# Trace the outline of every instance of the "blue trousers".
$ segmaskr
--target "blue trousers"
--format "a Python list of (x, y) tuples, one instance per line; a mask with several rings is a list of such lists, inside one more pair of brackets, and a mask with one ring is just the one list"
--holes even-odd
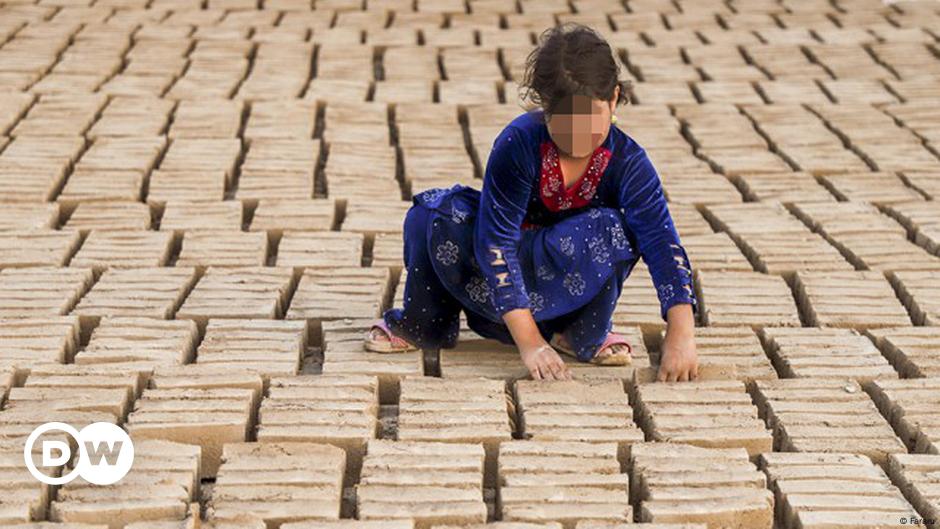
[[(459, 334), (459, 317), (461, 310), (465, 312), (468, 326), (479, 335), (508, 344), (514, 343), (506, 323), (493, 321), (461, 305), (443, 285), (432, 264), (427, 237), (431, 211), (415, 204), (407, 213), (404, 224), (404, 263), (408, 274), (404, 289), (404, 307), (385, 310), (384, 320), (393, 333), (426, 350), (455, 347)], [(561, 333), (583, 362), (589, 361), (606, 338), (612, 327), (611, 318), (624, 283), (633, 266), (634, 262), (617, 264), (616, 273), (610, 275), (606, 283), (588, 303), (569, 313), (549, 320), (535, 321), (544, 339), (549, 340), (556, 333)]]

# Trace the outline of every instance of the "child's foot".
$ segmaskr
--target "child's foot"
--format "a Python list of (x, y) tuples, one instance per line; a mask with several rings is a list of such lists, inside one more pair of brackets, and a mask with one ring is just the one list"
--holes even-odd
[[(629, 345), (618, 335), (611, 333), (592, 358), (590, 362), (603, 365), (626, 365), (631, 363), (631, 359), (630, 355), (632, 351)], [(571, 347), (564, 335), (559, 333), (556, 339), (556, 343), (562, 348), (568, 351), (572, 351)]]
[(383, 319), (379, 319), (373, 325), (365, 341), (365, 349), (375, 352), (386, 353), (408, 352), (418, 348), (405, 340), (393, 334)]

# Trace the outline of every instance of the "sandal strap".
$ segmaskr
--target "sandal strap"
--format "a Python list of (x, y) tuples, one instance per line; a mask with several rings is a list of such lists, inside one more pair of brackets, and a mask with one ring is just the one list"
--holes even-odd
[[(627, 354), (632, 355), (633, 350), (631, 345), (624, 336), (612, 332), (607, 334), (607, 337), (598, 349), (598, 353), (614, 345), (624, 345), (628, 348)], [(610, 356), (614, 353), (609, 354), (604, 356)]]
[(383, 319), (378, 322), (372, 325), (372, 329), (380, 329), (388, 338), (391, 344), (397, 347), (409, 347), (413, 345), (402, 338), (395, 335), (389, 328), (387, 324)]

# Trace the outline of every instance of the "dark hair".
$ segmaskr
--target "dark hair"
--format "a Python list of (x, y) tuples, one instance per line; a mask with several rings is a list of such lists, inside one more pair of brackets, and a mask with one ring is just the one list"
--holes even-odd
[(582, 95), (596, 99), (611, 100), (616, 86), (621, 86), (616, 105), (627, 103), (629, 82), (619, 79), (620, 67), (613, 55), (610, 45), (593, 29), (585, 25), (569, 22), (546, 30), (540, 34), (538, 46), (527, 56), (524, 79), (520, 87), (520, 97), (542, 107), (546, 116), (551, 116), (561, 102), (573, 95)]

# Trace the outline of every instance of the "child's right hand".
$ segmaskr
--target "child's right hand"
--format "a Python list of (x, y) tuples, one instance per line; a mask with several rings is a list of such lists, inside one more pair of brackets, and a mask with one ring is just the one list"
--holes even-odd
[(529, 371), (534, 380), (571, 380), (572, 376), (569, 369), (558, 353), (547, 343), (543, 343), (534, 347), (520, 348), (520, 354), (523, 362)]

